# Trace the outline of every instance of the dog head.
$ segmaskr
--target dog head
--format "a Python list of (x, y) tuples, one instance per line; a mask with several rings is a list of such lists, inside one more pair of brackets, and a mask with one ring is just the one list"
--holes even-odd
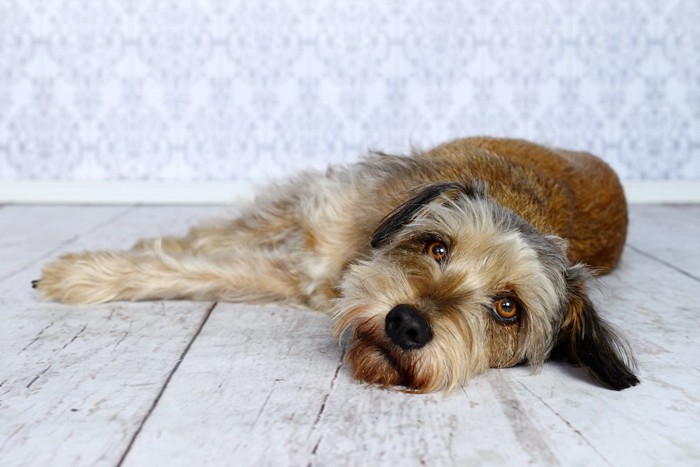
[(554, 348), (560, 349), (573, 361), (588, 368), (597, 379), (613, 389), (623, 389), (639, 382), (630, 368), (631, 360), (625, 344), (598, 315), (586, 294), (584, 285), (589, 274), (584, 265), (571, 265), (566, 256), (566, 242), (555, 236), (543, 235), (521, 217), (500, 205), (487, 195), (485, 183), (480, 182), (435, 184), (422, 188), (383, 220), (373, 235), (369, 256), (350, 265), (340, 283), (340, 296), (335, 305), (335, 335), (350, 337), (347, 359), (352, 366), (355, 378), (384, 386), (401, 386), (416, 392), (454, 389), (490, 367), (507, 367), (526, 362), (536, 368), (540, 367)]

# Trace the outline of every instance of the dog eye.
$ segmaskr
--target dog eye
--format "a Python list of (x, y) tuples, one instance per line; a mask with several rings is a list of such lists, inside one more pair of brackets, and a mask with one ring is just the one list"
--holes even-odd
[(434, 241), (427, 244), (425, 249), (426, 253), (430, 255), (433, 259), (439, 263), (441, 263), (447, 259), (448, 251), (447, 246), (443, 242), (439, 241)]
[(505, 322), (511, 322), (515, 320), (518, 316), (519, 312), (519, 307), (517, 302), (513, 299), (509, 297), (503, 297), (497, 299), (494, 303), (494, 310), (500, 319)]

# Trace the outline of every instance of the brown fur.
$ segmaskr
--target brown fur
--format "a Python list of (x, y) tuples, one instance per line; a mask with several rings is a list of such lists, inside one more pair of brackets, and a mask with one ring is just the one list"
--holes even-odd
[[(347, 358), (357, 379), (385, 386), (402, 386), (419, 392), (455, 388), (489, 367), (505, 367), (528, 361), (536, 369), (557, 346), (575, 362), (587, 366), (602, 382), (617, 389), (635, 384), (624, 343), (601, 321), (585, 293), (586, 266), (605, 273), (618, 263), (626, 235), (627, 219), (625, 197), (617, 177), (605, 163), (591, 155), (547, 148), (523, 141), (487, 138), (466, 138), (406, 157), (377, 154), (348, 168), (333, 168), (324, 174), (308, 172), (267, 190), (237, 218), (197, 227), (184, 237), (141, 240), (131, 250), (120, 252), (95, 252), (67, 255), (46, 266), (36, 286), (45, 297), (69, 303), (94, 303), (116, 300), (181, 299), (243, 301), (279, 301), (333, 312), (336, 334), (350, 339)], [(523, 311), (510, 323), (495, 315), (494, 302), (503, 295), (516, 299)], [(437, 238), (450, 253), (440, 262), (426, 253), (426, 245)], [(404, 341), (409, 324), (417, 329), (420, 342)], [(399, 321), (398, 331), (388, 328), (392, 310)], [(593, 352), (593, 358), (580, 355)]]

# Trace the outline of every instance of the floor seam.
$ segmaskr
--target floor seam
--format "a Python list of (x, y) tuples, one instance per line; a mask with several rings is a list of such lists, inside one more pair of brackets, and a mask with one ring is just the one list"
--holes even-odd
[(125, 450), (116, 465), (118, 467), (122, 466), (145, 425), (156, 408), (183, 360), (185, 359), (190, 349), (202, 331), (215, 307), (217, 306), (218, 302), (214, 302), (207, 310), (200, 324), (173, 367), (167, 376), (160, 390), (130, 440)]
[(661, 264), (671, 269), (684, 275), (685, 276), (698, 282), (700, 282), (700, 278), (682, 269), (675, 265), (644, 251), (636, 246), (629, 244), (626, 246), (631, 250), (645, 257)]
[[(309, 432), (309, 438), (311, 438), (316, 431), (321, 421), (323, 415), (325, 411), (328, 400), (334, 391), (341, 369), (344, 366), (345, 350), (344, 348), (341, 353), (340, 359), (330, 383), (328, 392), (325, 394), (318, 412)], [(313, 465), (318, 448), (323, 438), (323, 434), (321, 434), (311, 450), (310, 457), (306, 467), (308, 467)]]
[(520, 380), (516, 380), (521, 386), (547, 408), (550, 412), (567, 426), (571, 430), (594, 452), (608, 465), (613, 465), (591, 442), (586, 436), (569, 421), (546, 402), (542, 397), (537, 394), (521, 381)]

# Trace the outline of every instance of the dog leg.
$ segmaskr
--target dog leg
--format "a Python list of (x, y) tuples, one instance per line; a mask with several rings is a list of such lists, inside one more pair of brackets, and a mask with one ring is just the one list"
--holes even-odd
[(296, 302), (303, 301), (298, 288), (298, 280), (281, 259), (277, 259), (272, 252), (240, 250), (235, 255), (219, 256), (196, 255), (189, 253), (175, 254), (154, 250), (143, 252), (95, 252), (65, 255), (43, 269), (42, 278), (33, 285), (46, 297), (66, 303), (99, 303), (118, 300), (147, 300), (170, 299), (242, 301), (283, 301)]
[(242, 248), (263, 250), (275, 250), (281, 248), (296, 250), (305, 246), (300, 217), (291, 208), (287, 208), (284, 214), (277, 212), (269, 205), (256, 206), (258, 211), (232, 220), (194, 227), (184, 237), (173, 237), (149, 238), (138, 241), (130, 250), (134, 252), (163, 251), (169, 254), (181, 254), (186, 253), (212, 255), (224, 255)]
[(163, 237), (159, 238), (149, 238), (140, 240), (130, 248), (130, 252), (147, 252), (156, 250), (160, 250), (168, 253), (169, 254), (181, 254), (187, 251), (191, 251), (190, 244), (190, 240), (186, 237), (179, 238), (177, 237)]
[[(328, 219), (317, 214), (309, 215), (307, 206), (328, 203), (327, 199), (304, 200), (312, 194), (301, 193), (301, 184), (291, 184), (274, 191), (247, 207), (239, 217), (193, 228), (188, 234), (182, 237), (167, 237), (142, 240), (126, 252), (96, 252), (68, 255), (45, 267), (42, 278), (34, 286), (48, 298), (70, 303), (97, 303), (116, 300), (142, 300), (175, 299), (240, 301), (281, 301), (326, 310), (335, 294), (332, 282), (354, 250), (350, 245), (354, 237), (331, 242), (319, 240), (317, 233), (327, 228)], [(313, 186), (312, 180), (302, 186)]]

